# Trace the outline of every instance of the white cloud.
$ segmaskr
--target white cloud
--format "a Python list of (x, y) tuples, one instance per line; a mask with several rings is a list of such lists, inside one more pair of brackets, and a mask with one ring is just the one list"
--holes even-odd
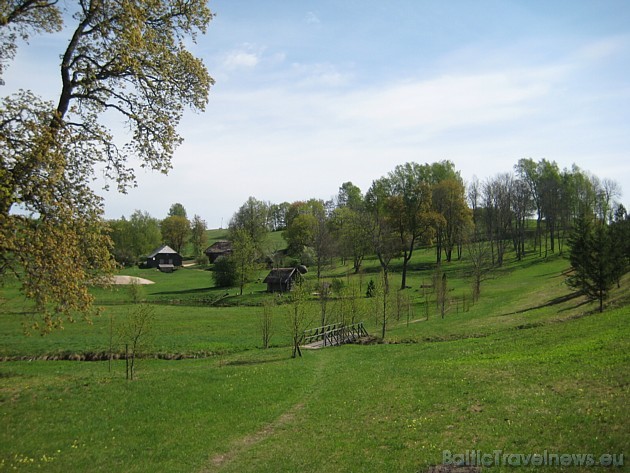
[(321, 22), (319, 18), (314, 12), (310, 11), (308, 13), (307, 11), (306, 22), (308, 24), (320, 24)]
[(241, 68), (254, 68), (259, 64), (264, 48), (260, 48), (249, 44), (244, 44), (241, 48), (230, 51), (226, 54), (222, 62), (223, 68), (230, 70)]
[(616, 36), (603, 38), (592, 42), (577, 51), (577, 57), (587, 61), (595, 61), (608, 58), (615, 55), (622, 54), (627, 51), (630, 44), (630, 36), (625, 35)]
[(328, 63), (317, 63), (313, 64), (293, 63), (291, 66), (291, 71), (297, 78), (297, 85), (304, 87), (338, 87), (346, 85), (352, 80), (353, 74), (349, 72), (343, 72), (333, 65)]
[(465, 74), (444, 76), (429, 80), (413, 80), (378, 88), (365, 89), (351, 94), (341, 99), (338, 103), (339, 113), (342, 118), (375, 127), (381, 130), (397, 130), (414, 129), (435, 132), (463, 126), (476, 126), (516, 119), (533, 112), (533, 102), (546, 96), (553, 86), (553, 82), (540, 71), (515, 71), (511, 72), (489, 72), (484, 74), (470, 75)]
[(248, 52), (240, 51), (233, 51), (227, 55), (223, 63), (224, 67), (228, 69), (233, 69), (241, 67), (249, 68), (254, 67), (259, 63), (259, 58), (256, 54)]

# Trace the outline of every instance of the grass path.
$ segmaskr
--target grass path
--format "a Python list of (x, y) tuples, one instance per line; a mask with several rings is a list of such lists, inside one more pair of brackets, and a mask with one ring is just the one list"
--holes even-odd
[(229, 463), (249, 449), (263, 441), (267, 438), (274, 435), (278, 430), (293, 422), (298, 414), (304, 408), (304, 402), (299, 402), (286, 411), (273, 422), (265, 426), (257, 432), (245, 436), (233, 442), (228, 451), (214, 456), (208, 464), (199, 473), (212, 473), (220, 471), (221, 467)]
[(214, 455), (210, 460), (198, 473), (213, 473), (217, 472), (234, 461), (246, 455), (250, 450), (263, 442), (280, 433), (287, 430), (291, 425), (295, 423), (299, 416), (303, 411), (306, 404), (317, 400), (322, 386), (321, 381), (326, 373), (330, 359), (330, 357), (313, 357), (315, 365), (313, 375), (309, 385), (306, 389), (303, 398), (285, 411), (272, 422), (265, 425), (257, 431), (234, 440), (227, 451)]

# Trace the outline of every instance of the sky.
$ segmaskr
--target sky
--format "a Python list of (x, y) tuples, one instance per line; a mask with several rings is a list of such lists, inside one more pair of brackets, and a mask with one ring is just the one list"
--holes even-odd
[[(405, 162), (429, 163), (449, 159), (465, 180), (484, 179), (512, 170), (520, 158), (555, 160), (561, 169), (575, 164), (601, 178), (615, 179), (623, 191), (620, 201), (630, 209), (630, 0), (482, 0), (338, 1), (218, 0), (208, 3), (216, 16), (191, 51), (203, 60), (215, 81), (205, 113), (186, 113), (178, 129), (185, 140), (174, 154), (172, 171), (166, 176), (142, 169), (137, 172), (138, 186), (125, 194), (104, 190), (106, 218), (129, 216), (136, 208), (163, 219), (174, 202), (183, 204), (190, 218), (196, 213), (206, 220), (210, 229), (227, 226), (232, 215), (250, 196), (273, 203), (332, 198), (344, 182), (351, 181), (365, 192), (374, 181)], [(21, 45), (18, 55), (5, 74), (4, 94), (27, 87), (54, 101), (59, 91), (58, 57), (67, 44), (67, 35), (34, 38), (28, 46)]]

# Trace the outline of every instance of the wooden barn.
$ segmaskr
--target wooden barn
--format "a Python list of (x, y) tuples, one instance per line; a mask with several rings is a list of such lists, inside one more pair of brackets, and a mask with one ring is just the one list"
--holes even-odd
[(207, 248), (204, 252), (208, 258), (210, 263), (214, 263), (219, 257), (224, 256), (228, 256), (232, 254), (232, 242), (225, 240), (219, 240)]
[(286, 292), (291, 291), (296, 282), (299, 282), (301, 275), (307, 273), (307, 268), (304, 266), (297, 266), (299, 267), (287, 268), (279, 268), (271, 270), (263, 282), (267, 284), (267, 292)]
[(164, 272), (171, 272), (176, 268), (182, 266), (182, 256), (167, 245), (163, 245), (150, 254), (147, 258), (144, 267), (149, 268), (157, 268)]

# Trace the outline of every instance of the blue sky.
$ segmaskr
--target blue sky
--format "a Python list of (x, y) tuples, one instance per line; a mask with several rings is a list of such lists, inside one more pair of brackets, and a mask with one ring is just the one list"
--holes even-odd
[[(179, 128), (186, 142), (177, 150), (169, 176), (139, 170), (137, 188), (124, 195), (106, 192), (106, 217), (115, 218), (141, 208), (162, 219), (173, 202), (182, 202), (190, 215), (200, 214), (212, 228), (227, 224), (234, 211), (250, 196), (273, 203), (334, 196), (343, 182), (352, 181), (365, 192), (373, 181), (408, 160), (421, 163), (451, 159), (466, 180), (509, 172), (520, 158), (555, 160), (562, 168), (576, 164), (602, 178), (613, 178), (630, 194), (630, 1), (481, 1), (256, 1), (218, 0), (209, 3), (217, 16), (193, 50), (203, 59), (215, 81), (205, 114), (187, 114)], [(53, 99), (58, 88), (57, 58), (67, 39), (62, 37), (36, 40), (19, 50), (18, 58), (5, 75), (8, 89), (28, 86)], [(627, 194), (620, 199), (630, 208)]]

